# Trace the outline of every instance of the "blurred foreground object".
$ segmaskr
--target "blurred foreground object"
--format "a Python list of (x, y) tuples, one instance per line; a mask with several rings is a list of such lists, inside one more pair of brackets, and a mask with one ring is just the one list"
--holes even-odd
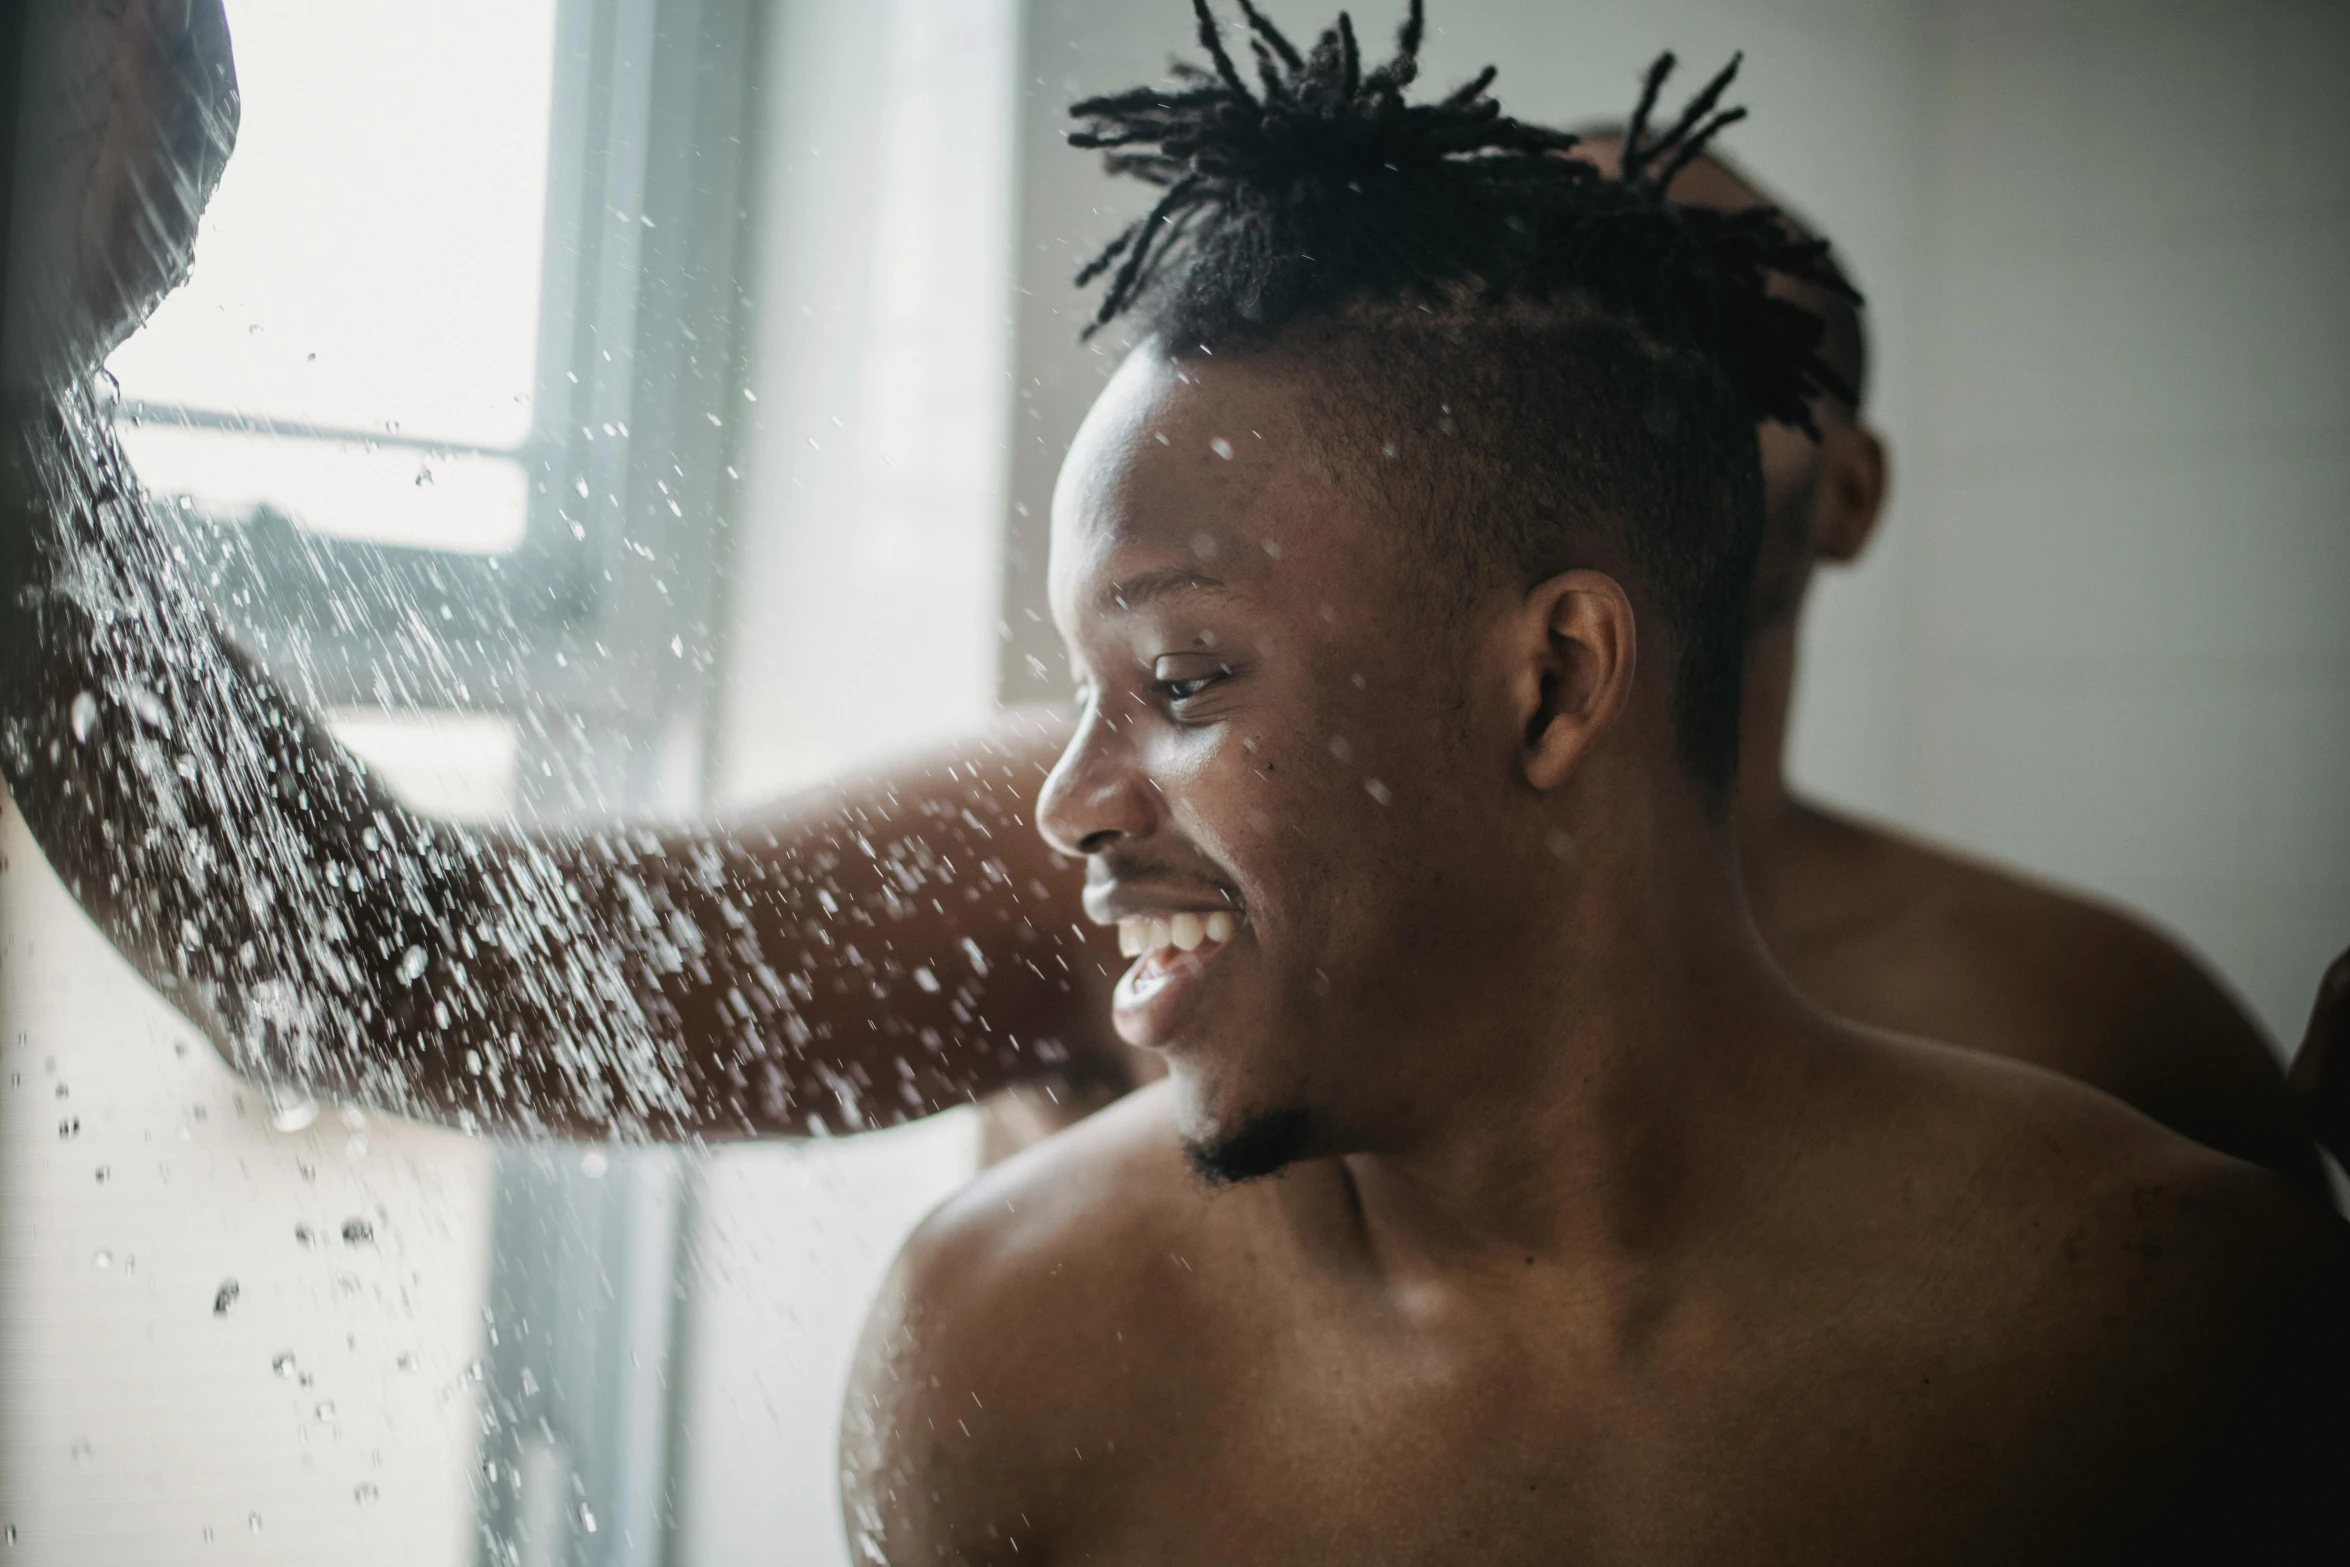
[(2315, 1136), (2337, 1161), (2350, 1168), (2350, 951), (2346, 951), (2330, 965), (2322, 980), (2307, 1030), (2291, 1066), (2288, 1079), (2306, 1107)]
[(227, 24), (218, 0), (127, 0), (118, 10), (81, 0), (33, 0), (24, 18), (24, 71), (13, 168), (5, 313), (0, 319), (0, 382), (13, 400), (36, 387), (79, 375), (101, 362), (188, 273), (197, 221), (236, 141), (239, 103)]

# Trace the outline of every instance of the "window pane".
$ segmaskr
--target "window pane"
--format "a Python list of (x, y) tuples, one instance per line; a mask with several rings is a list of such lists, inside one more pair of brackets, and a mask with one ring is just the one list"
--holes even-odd
[(330, 722), (335, 737), (355, 752), (398, 799), (409, 807), (449, 820), (480, 822), (511, 818), (516, 806), (519, 739), (514, 720), (500, 715), (448, 713), (389, 714), (369, 709), (332, 714)]
[(313, 533), (421, 548), (487, 553), (510, 551), (522, 542), (527, 514), (526, 472), (518, 459), (281, 436), (255, 435), (150, 422), (122, 428), (124, 444), (146, 489), (157, 496), (188, 497), (202, 512), (238, 522), (266, 506)]
[[(453, 445), (512, 449), (531, 431), (546, 211), (555, 0), (237, 0), (229, 8), (244, 106), (238, 146), (204, 220), (192, 278), (110, 362), (127, 402), (171, 405)], [(438, 542), (451, 530), (425, 520), (410, 497), (367, 506), (356, 499), (342, 521), (309, 507), (308, 525), (395, 542)], [(357, 491), (414, 490), (418, 463), (387, 458)], [(247, 467), (240, 451), (218, 461), (224, 471)]]

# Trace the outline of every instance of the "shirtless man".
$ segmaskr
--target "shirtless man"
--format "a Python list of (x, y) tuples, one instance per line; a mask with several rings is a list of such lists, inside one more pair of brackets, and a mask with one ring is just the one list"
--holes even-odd
[[(39, 14), (78, 42), (82, 59), (31, 80), (78, 84), (85, 96), (28, 110), (34, 182), (18, 192), (9, 297), (11, 518), (1, 540), (0, 623), (0, 767), (48, 857), (113, 940), (247, 1068), (482, 1129), (720, 1137), (887, 1123), (1045, 1073), (1073, 1072), (1093, 1102), (1132, 1078), (1104, 1023), (1115, 949), (1070, 923), (1076, 873), (1032, 831), (1027, 806), (1069, 728), (1060, 716), (1019, 715), (964, 747), (738, 821), (686, 831), (555, 834), (453, 829), (401, 809), (303, 711), (226, 653), (215, 622), (128, 499), (136, 489), (103, 423), (34, 389), (96, 361), (184, 269), (196, 215), (234, 135), (234, 81), (217, 0), (113, 8), (49, 0)], [(1821, 445), (1765, 427), (1764, 622), (1750, 651), (1739, 811), (1748, 885), (1766, 941), (1808, 995), (1858, 1020), (2039, 1062), (2103, 1087), (2209, 1144), (2313, 1182), (2307, 1137), (2250, 1025), (2187, 958), (2129, 921), (1792, 800), (1779, 769), (1802, 589), (1814, 560), (1846, 558), (1863, 544), (1883, 491), (1882, 449), (1841, 402), (1816, 399)], [(1733, 207), (1752, 194), (1701, 159), (1674, 191)], [(1855, 322), (1825, 345), (1855, 388), (1864, 372)], [(156, 757), (198, 759), (185, 737), (203, 737), (199, 789), (180, 789)]]
[(1052, 512), (1051, 604), (1085, 694), (1038, 811), (1048, 837), (1086, 862), (1086, 911), (1141, 951), (1116, 992), (1120, 1034), (1170, 1060), (1172, 1077), (986, 1175), (917, 1234), (871, 1320), (845, 1423), (847, 1523), (869, 1563), (2110, 1562), (2339, 1560), (2342, 1510), (2294, 1467), (2342, 1457), (2312, 1413), (2339, 1379), (2325, 1326), (2344, 1288), (2327, 1222), (2272, 1175), (2215, 1155), (2056, 1074), (1834, 1021), (1794, 991), (1747, 917), (1730, 803), (1741, 642), (1707, 606), (1746, 593), (1763, 508), (1751, 419), (1800, 417), (1811, 358), (1760, 327), (1769, 227), (1663, 208), (1656, 188), (1690, 120), (1633, 158), (1627, 184), (1577, 177), (1473, 95), (1399, 116), (1418, 9), (1393, 68), (1357, 77), (1351, 36), (1299, 59), (1272, 34), (1263, 103), (1235, 70), (1088, 104), (1098, 136), (1173, 188), (1105, 303), (1149, 332), (1090, 414), (1065, 465)]

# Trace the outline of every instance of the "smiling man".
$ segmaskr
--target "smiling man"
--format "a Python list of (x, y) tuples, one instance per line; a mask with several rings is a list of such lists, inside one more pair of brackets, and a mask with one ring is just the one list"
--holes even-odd
[(1203, 18), (1217, 71), (1082, 106), (1101, 144), (1168, 194), (1119, 245), (1104, 318), (1132, 310), (1147, 333), (1080, 432), (1054, 501), (1051, 600), (1083, 689), (1082, 716), (1038, 808), (1048, 838), (1087, 863), (1087, 911), (1135, 952), (1114, 999), (1119, 1033), (1172, 1063), (1170, 1079), (996, 1170), (918, 1233), (872, 1318), (846, 1417), (848, 1524), (871, 1562), (2040, 1562), (2316, 1558), (2334, 1531), (2293, 1477), (2338, 1455), (2310, 1435), (2323, 1323), (2343, 1299), (2330, 1235), (2276, 1178), (2191, 1145), (2098, 1094), (2034, 1069), (1838, 1023), (1800, 998), (1764, 951), (1742, 898), (1732, 822), (1744, 602), (1763, 519), (1753, 418), (1797, 419), (1826, 372), (1765, 272), (1830, 275), (1768, 217), (1666, 207), (1658, 193), (1707, 132), (1716, 86), (1661, 137), (1634, 123), (1621, 180), (1548, 155), (1558, 138), (1502, 118), (1479, 89), (1407, 108), (1417, 9), (1394, 65), (1365, 73), (1344, 24), (1303, 59), (1255, 15), (1263, 96), (1244, 83)]

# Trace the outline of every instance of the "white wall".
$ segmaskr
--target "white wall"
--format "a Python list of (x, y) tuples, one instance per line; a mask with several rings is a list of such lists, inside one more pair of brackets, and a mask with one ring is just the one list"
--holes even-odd
[[(1688, 85), (1743, 48), (1738, 98), (1754, 111), (1727, 144), (1759, 177), (1836, 239), (1870, 298), (1877, 367), (1871, 409), (1894, 450), (1893, 503), (1869, 558), (1823, 582), (1811, 610), (1790, 766), (1817, 794), (2123, 900), (2189, 939), (2242, 989), (2276, 1036), (2296, 1038), (2325, 958), (2350, 940), (2350, 470), (2350, 314), (2339, 289), (2350, 251), (2350, 18), (2334, 3), (2086, 0), (1745, 0), (1741, 4), (1432, 0), (1427, 82), (1440, 87), (1499, 61), (1498, 96), (1518, 115), (1569, 123), (1627, 113), (1640, 70), (1661, 46), (1679, 52)], [(1073, 344), (1084, 306), (1068, 275), (1136, 206), (1060, 139), (1071, 98), (1147, 78), (1188, 38), (1179, 5), (1034, 0), (1027, 55), (1018, 422), (1006, 595), (1008, 692), (1057, 693), (1061, 659), (1041, 615), (1042, 520), (1059, 456), (1110, 360)], [(1276, 17), (1303, 33), (1324, 11), (1291, 2)], [(1357, 10), (1365, 39), (1389, 34), (1391, 17)]]
[(2122, 898), (2180, 931), (2241, 987), (2279, 1038), (2296, 1040), (2324, 961), (2350, 940), (2350, 315), (2342, 292), (2350, 257), (2350, 13), (2339, 5), (2265, 0), (2133, 5), (1949, 5), (1935, 24), (1936, 116), (1921, 181), (1932, 194), (1918, 279), (1918, 420), (1903, 449), (1901, 528), (1914, 549), (1901, 615), (1907, 642), (1899, 813), (1922, 826)]

